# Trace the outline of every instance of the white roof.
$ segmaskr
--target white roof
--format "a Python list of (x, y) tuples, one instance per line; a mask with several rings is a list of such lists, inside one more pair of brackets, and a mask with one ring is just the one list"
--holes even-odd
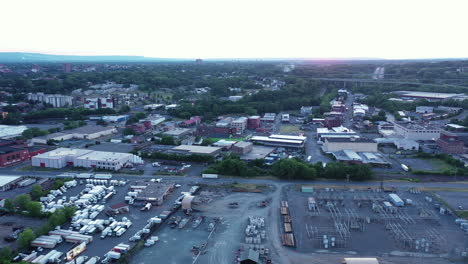
[(300, 140), (302, 141), (306, 139), (306, 137), (302, 136), (285, 135), (273, 134), (274, 135), (270, 135), (269, 138), (281, 139), (294, 140)]
[(91, 152), (76, 158), (76, 160), (84, 160), (105, 161), (117, 161), (123, 158), (128, 158), (128, 157), (133, 155), (134, 154), (126, 153), (111, 152), (97, 151), (93, 151)]
[(75, 157), (83, 155), (93, 151), (94, 150), (84, 149), (79, 149), (63, 148), (59, 148), (42, 154), (37, 155), (34, 157), (40, 158), (59, 159), (65, 156), (75, 156)]
[(355, 151), (349, 150), (343, 150), (343, 151), (346, 155), (347, 156), (351, 159), (354, 160), (362, 160), (362, 159)]
[(268, 137), (260, 136), (255, 136), (250, 139), (253, 141), (265, 141), (272, 142), (287, 143), (298, 144), (302, 144), (302, 141), (296, 140), (281, 139)]
[(25, 126), (14, 126), (4, 125), (0, 125), (0, 138), (14, 136), (22, 134), (23, 131), (27, 129), (27, 127)]
[(451, 127), (457, 129), (461, 129), (466, 127), (456, 124), (448, 124), (445, 126)]
[(0, 175), (0, 187), (5, 186), (3, 185), (9, 184), (9, 183), (19, 179), (20, 178), (22, 177), (20, 176), (12, 176)]
[(344, 258), (344, 263), (347, 264), (379, 264), (378, 260), (375, 258)]

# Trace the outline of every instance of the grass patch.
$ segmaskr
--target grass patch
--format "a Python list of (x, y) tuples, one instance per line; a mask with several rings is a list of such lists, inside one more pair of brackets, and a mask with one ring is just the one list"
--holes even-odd
[(417, 178), (412, 178), (402, 177), (404, 178), (399, 178), (399, 180), (411, 182), (421, 182), (421, 180)]
[(468, 219), (468, 210), (457, 210), (455, 213), (461, 218)]
[(137, 170), (133, 171), (124, 171), (120, 172), (123, 174), (134, 175), (142, 175), (144, 174), (144, 170)]
[(301, 130), (299, 126), (291, 125), (281, 125), (280, 132), (281, 133), (287, 134), (296, 133), (301, 133), (304, 131), (302, 130)]
[(17, 170), (24, 171), (39, 171), (48, 172), (57, 171), (61, 169), (52, 168), (40, 167), (36, 167), (31, 165), (27, 165), (27, 166), (22, 167)]
[(179, 173), (163, 172), (156, 172), (152, 174), (155, 176), (160, 176), (158, 175), (167, 176), (185, 176), (185, 174), (183, 173)]
[(457, 169), (455, 167), (449, 164), (443, 160), (439, 159), (432, 158), (426, 160), (433, 168), (433, 170), (438, 171), (444, 171)]

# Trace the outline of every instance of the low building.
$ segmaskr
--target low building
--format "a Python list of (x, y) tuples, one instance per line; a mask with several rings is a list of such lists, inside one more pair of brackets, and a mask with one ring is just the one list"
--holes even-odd
[(421, 114), (426, 114), (433, 113), (434, 108), (430, 106), (417, 106), (416, 109), (416, 113)]
[(149, 105), (144, 105), (144, 109), (147, 110), (156, 110), (164, 107), (164, 105), (162, 104), (147, 104)]
[(371, 139), (365, 138), (357, 138), (351, 137), (353, 138), (326, 138), (322, 148), (324, 152), (329, 153), (339, 151), (347, 150), (351, 150), (357, 152), (377, 152), (377, 143)]
[(221, 140), (218, 141), (212, 144), (213, 146), (220, 147), (224, 150), (229, 150), (231, 149), (233, 145), (237, 143), (237, 141), (233, 141), (221, 139)]
[(431, 126), (416, 124), (414, 123), (397, 122), (394, 124), (395, 130), (395, 134), (403, 137), (407, 139), (418, 140), (437, 140), (440, 136), (441, 129), (435, 128)]
[(464, 94), (446, 93), (423, 92), (415, 91), (396, 91), (393, 93), (398, 94), (399, 94), (402, 99), (425, 99), (429, 101), (440, 101), (444, 100), (453, 99), (457, 97), (464, 96)]
[(391, 163), (385, 160), (381, 154), (374, 152), (358, 152), (350, 150), (341, 150), (343, 151), (338, 151), (330, 153), (335, 157), (336, 161), (352, 164), (367, 164), (375, 166), (387, 166), (391, 165)]
[(183, 121), (179, 123), (179, 126), (184, 128), (193, 127), (199, 125), (201, 122), (201, 117), (199, 116), (194, 116), (187, 120)]
[(276, 119), (276, 113), (265, 113), (263, 117), (261, 118), (261, 122), (268, 123), (274, 123)]
[(87, 139), (92, 140), (103, 136), (110, 135), (117, 132), (116, 128), (111, 126), (105, 127), (101, 126), (85, 125), (87, 126), (79, 127), (74, 129), (68, 130), (61, 132), (54, 133), (43, 136), (32, 138), (31, 142), (38, 144), (47, 144), (48, 140), (61, 141), (73, 139)]
[(231, 101), (235, 102), (240, 100), (244, 97), (242, 96), (229, 96), (228, 99), (230, 101)]
[(113, 123), (117, 122), (121, 122), (125, 121), (129, 119), (129, 115), (119, 115), (115, 116), (103, 116), (101, 119), (106, 122)]
[(115, 204), (109, 206), (109, 210), (114, 214), (119, 214), (129, 212), (129, 205), (127, 203), (123, 202)]
[(275, 135), (271, 135), (267, 137), (265, 136), (253, 136), (250, 140), (255, 143), (258, 144), (278, 147), (293, 148), (303, 148), (307, 138), (303, 136), (299, 136), (281, 135), (277, 134)]
[(260, 263), (260, 257), (259, 252), (252, 249), (247, 249), (249, 250), (244, 251), (241, 256), (239, 264), (256, 264)]
[(232, 152), (237, 154), (239, 155), (243, 155), (252, 151), (253, 147), (253, 143), (244, 141), (239, 141), (241, 142), (237, 142), (232, 148)]
[(459, 139), (457, 135), (446, 131), (443, 131), (441, 134), (439, 139), (437, 139), (437, 144), (441, 149), (444, 153), (453, 154), (465, 154), (465, 150), (464, 143), (463, 141)]
[(189, 145), (178, 145), (180, 146), (173, 147), (170, 151), (177, 154), (183, 154), (187, 155), (194, 154), (204, 155), (217, 156), (222, 150), (222, 148), (218, 147), (201, 146)]
[(16, 184), (22, 180), (24, 178), (21, 176), (12, 176), (0, 175), (0, 191), (5, 191), (9, 190)]
[(148, 184), (142, 186), (143, 187), (144, 186), (144, 188), (138, 189), (142, 191), (140, 191), (135, 198), (135, 200), (149, 202), (156, 205), (162, 205), (166, 196), (171, 192), (173, 191), (175, 185), (172, 183), (146, 183)]
[(24, 161), (29, 159), (28, 150), (26, 149), (10, 147), (11, 146), (2, 146), (4, 147), (0, 147), (0, 167), (3, 167), (23, 162)]
[(138, 121), (143, 122), (148, 122), (152, 125), (150, 126), (156, 126), (164, 122), (166, 119), (165, 117), (158, 114), (152, 114), (154, 115), (150, 115), (145, 118), (141, 120)]
[(177, 128), (170, 130), (163, 133), (163, 135), (170, 136), (171, 136), (177, 139), (180, 139), (188, 135), (192, 132), (192, 129), (184, 128)]
[(386, 144), (393, 145), (399, 150), (411, 150), (415, 151), (419, 150), (420, 146), (418, 142), (414, 140), (397, 137), (388, 137), (386, 138), (377, 138), (373, 140), (375, 140), (377, 144)]
[(359, 137), (359, 136), (356, 132), (351, 129), (341, 126), (340, 127), (324, 128), (317, 128), (317, 137), (321, 144), (327, 138), (344, 138)]
[(68, 166), (114, 170), (118, 170), (127, 165), (133, 166), (133, 164), (142, 164), (143, 160), (139, 157), (130, 153), (107, 152), (101, 151), (95, 151), (87, 149), (78, 149), (61, 148), (41, 154), (32, 157), (32, 165), (37, 167), (58, 168), (62, 168)]

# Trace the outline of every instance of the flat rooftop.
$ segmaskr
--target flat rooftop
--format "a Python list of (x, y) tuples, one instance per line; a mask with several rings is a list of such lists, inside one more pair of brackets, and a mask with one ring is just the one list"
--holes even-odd
[(396, 122), (395, 124), (405, 128), (409, 130), (440, 130), (440, 129), (429, 125), (425, 125), (425, 126), (418, 124), (414, 123)]
[(330, 137), (332, 138), (327, 138), (326, 141), (334, 143), (375, 143), (375, 141), (371, 139), (366, 138), (362, 138), (350, 137), (352, 138), (346, 137), (348, 138), (342, 137)]
[(243, 160), (248, 160), (263, 159), (266, 157), (276, 149), (275, 147), (262, 146), (254, 145), (251, 152), (241, 155), (240, 159)]
[(136, 198), (138, 199), (151, 200), (155, 200), (160, 199), (172, 189), (174, 188), (174, 184), (172, 183), (149, 183), (146, 188), (142, 189), (142, 191), (138, 194)]
[(0, 147), (0, 153), (1, 155), (10, 153), (17, 152), (22, 150), (22, 148), (17, 148), (6, 146), (2, 147)]
[(9, 183), (17, 180), (21, 178), (21, 176), (14, 176), (0, 175), (0, 187), (5, 185)]
[(186, 151), (190, 153), (199, 154), (212, 154), (216, 152), (221, 151), (221, 148), (219, 147), (202, 146), (188, 145), (180, 145), (173, 148), (172, 147), (173, 150), (182, 151)]
[(245, 141), (241, 141), (239, 142), (238, 142), (234, 145), (237, 147), (246, 147), (252, 145), (252, 143), (250, 142)]
[(81, 156), (77, 157), (77, 160), (88, 160), (107, 161), (117, 161), (123, 158), (127, 158), (129, 156), (134, 155), (129, 153), (110, 152), (96, 151), (92, 151), (92, 152), (85, 154)]
[(266, 137), (264, 136), (255, 136), (250, 139), (253, 141), (261, 141), (274, 143), (275, 142), (280, 143), (297, 144), (302, 144), (303, 142), (303, 140), (302, 140), (282, 139)]
[(191, 129), (183, 128), (175, 128), (177, 129), (170, 130), (163, 133), (164, 135), (173, 136), (178, 136), (182, 135), (191, 131)]
[(54, 150), (41, 154), (34, 156), (38, 158), (59, 159), (63, 157), (68, 156), (77, 157), (88, 153), (93, 152), (93, 150), (83, 149), (60, 148), (59, 148)]
[(116, 128), (112, 127), (107, 127), (90, 125), (86, 125), (81, 127), (79, 127), (71, 130), (65, 131), (69, 133), (86, 134), (91, 134), (106, 131), (113, 130)]
[(436, 93), (428, 92), (408, 91), (398, 91), (397, 93), (404, 97), (413, 97), (420, 98), (439, 99), (446, 99), (458, 96), (462, 96), (465, 94), (447, 93)]

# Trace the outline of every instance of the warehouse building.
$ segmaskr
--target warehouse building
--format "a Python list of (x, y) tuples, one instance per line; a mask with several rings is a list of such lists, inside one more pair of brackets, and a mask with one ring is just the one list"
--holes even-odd
[(377, 143), (370, 139), (366, 138), (326, 138), (324, 144), (322, 148), (324, 152), (329, 153), (346, 150), (351, 150), (357, 152), (377, 152)]
[(29, 159), (28, 151), (27, 149), (10, 147), (11, 146), (2, 146), (4, 147), (0, 147), (0, 167), (3, 167), (19, 163)]
[(277, 147), (294, 148), (303, 148), (306, 140), (307, 138), (303, 136), (299, 136), (283, 135), (275, 134), (267, 137), (265, 136), (255, 136), (250, 139), (253, 142), (259, 144), (273, 146)]
[(193, 154), (205, 155), (216, 156), (222, 151), (221, 147), (200, 146), (190, 145), (180, 145), (171, 149), (170, 151), (176, 154), (184, 154), (188, 155)]
[(74, 129), (68, 130), (61, 132), (54, 133), (43, 136), (32, 138), (31, 142), (38, 144), (47, 144), (48, 140), (61, 141), (73, 139), (87, 139), (92, 140), (103, 136), (110, 135), (117, 132), (116, 128), (111, 126), (107, 127), (100, 126), (86, 125), (87, 126), (79, 127)]
[(16, 126), (4, 125), (0, 125), (0, 139), (8, 139), (17, 137), (22, 135), (23, 131), (24, 131), (28, 128), (25, 126)]
[(21, 176), (12, 176), (0, 175), (0, 191), (5, 191), (9, 190), (16, 184), (22, 180), (24, 178)]
[(187, 128), (176, 128), (171, 130), (170, 130), (163, 133), (164, 134), (162, 135), (171, 136), (177, 139), (180, 139), (190, 134), (194, 130)]
[(349, 138), (353, 137), (355, 138), (360, 136), (354, 131), (345, 127), (341, 126), (338, 127), (326, 128), (317, 128), (317, 133), (318, 141), (320, 141), (320, 143), (324, 142), (326, 138)]
[(58, 168), (62, 168), (68, 166), (114, 170), (118, 170), (127, 165), (142, 164), (143, 160), (138, 156), (128, 153), (107, 152), (101, 151), (95, 151), (87, 149), (78, 149), (61, 148), (34, 156), (32, 159), (32, 165), (37, 167)]
[(156, 205), (160, 205), (163, 204), (165, 198), (169, 193), (173, 191), (175, 184), (173, 183), (149, 183), (149, 184), (141, 186), (143, 188), (137, 188), (142, 191), (140, 191), (135, 198), (135, 200), (149, 202)]
[(440, 136), (441, 130), (430, 126), (425, 126), (413, 123), (397, 122), (394, 125), (396, 135), (401, 136), (407, 139), (418, 140), (437, 140)]

